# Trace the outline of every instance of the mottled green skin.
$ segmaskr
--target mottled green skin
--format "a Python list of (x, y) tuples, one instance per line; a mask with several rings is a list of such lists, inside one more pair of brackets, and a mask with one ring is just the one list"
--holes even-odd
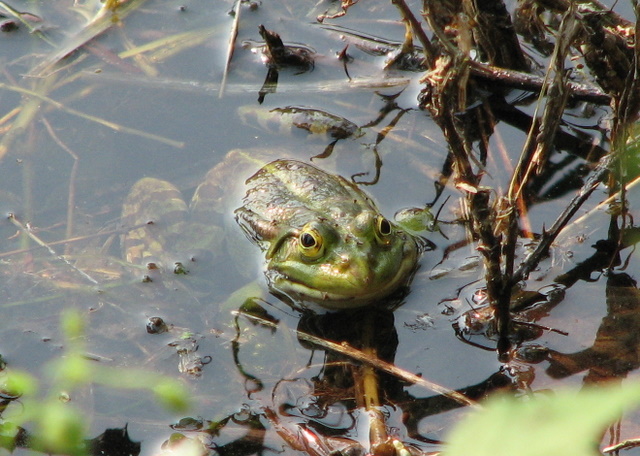
[[(291, 160), (277, 160), (265, 165), (246, 181), (246, 193), (239, 208), (235, 210), (236, 220), (247, 236), (265, 252), (266, 264), (265, 274), (271, 290), (277, 294), (286, 296), (297, 305), (316, 303), (327, 309), (349, 309), (380, 301), (408, 283), (415, 271), (421, 248), (418, 240), (382, 217), (372, 200), (355, 185), (341, 177), (329, 174), (309, 164)], [(182, 249), (202, 248), (218, 252), (231, 244), (224, 232), (225, 219), (230, 216), (228, 193), (234, 193), (222, 183), (232, 177), (241, 182), (241, 167), (223, 163), (211, 169), (197, 190), (189, 206), (184, 202), (180, 193), (172, 184), (158, 179), (144, 178), (134, 185), (123, 205), (123, 224), (130, 227), (143, 225), (126, 233), (122, 241), (125, 258), (134, 263), (157, 261), (166, 266), (171, 264), (172, 258), (167, 252), (178, 252)], [(242, 158), (256, 169), (256, 160), (241, 151), (230, 154)]]
[[(310, 301), (331, 309), (354, 308), (382, 300), (407, 282), (414, 272), (421, 251), (416, 239), (382, 217), (372, 200), (354, 184), (339, 176), (329, 174), (309, 164), (290, 160), (277, 160), (264, 166), (246, 182), (248, 188), (242, 206), (235, 211), (237, 220), (249, 237), (266, 252), (267, 268), (266, 276), (272, 289), (287, 296), (296, 302)], [(303, 236), (312, 232), (322, 245), (311, 250), (303, 248)]]

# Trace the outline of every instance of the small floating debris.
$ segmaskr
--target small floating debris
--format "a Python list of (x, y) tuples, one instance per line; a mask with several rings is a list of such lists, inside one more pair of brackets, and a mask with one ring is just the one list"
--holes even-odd
[(266, 29), (263, 25), (259, 25), (259, 32), (265, 43), (263, 50), (266, 66), (285, 67), (297, 67), (303, 72), (314, 69), (314, 57), (315, 51), (306, 46), (300, 45), (285, 45), (278, 33)]

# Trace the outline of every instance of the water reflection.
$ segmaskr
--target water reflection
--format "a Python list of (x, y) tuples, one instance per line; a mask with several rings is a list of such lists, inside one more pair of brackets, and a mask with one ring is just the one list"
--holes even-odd
[(611, 381), (620, 381), (628, 376), (630, 372), (640, 367), (640, 335), (637, 329), (640, 325), (640, 292), (637, 287), (637, 281), (625, 273), (609, 273), (606, 282), (606, 304), (607, 312), (598, 329), (592, 346), (578, 352), (568, 354), (553, 350), (548, 351), (549, 366), (546, 370), (547, 374), (556, 379), (567, 377), (587, 370), (583, 380), (584, 384), (594, 384)]
[[(250, 366), (242, 365), (243, 351), (251, 352), (255, 342), (247, 345), (241, 341), (254, 338), (239, 330), (244, 319), (272, 333), (285, 330), (264, 301), (249, 300), (236, 315), (237, 336), (232, 347), (238, 371), (245, 380), (248, 401), (240, 411), (215, 422), (198, 420), (194, 428), (192, 419), (186, 419), (173, 428), (181, 433), (181, 437), (173, 437), (164, 446), (183, 446), (185, 438), (192, 444), (197, 440), (205, 452), (213, 450), (219, 454), (254, 454), (260, 442), (263, 446), (262, 450), (283, 445), (316, 456), (335, 454), (392, 454), (402, 448), (412, 454), (424, 454), (423, 444), (439, 444), (438, 440), (420, 431), (420, 424), (425, 418), (459, 408), (461, 403), (447, 396), (414, 397), (405, 390), (410, 383), (387, 371), (373, 368), (379, 360), (394, 364), (398, 345), (398, 333), (393, 309), (377, 306), (349, 311), (318, 314), (307, 312), (300, 317), (295, 331), (299, 344), (310, 352), (307, 366), (291, 366), (296, 375), (269, 382), (256, 373), (264, 369), (255, 363)], [(478, 400), (498, 389), (513, 388), (512, 378), (501, 370), (481, 383), (463, 389), (461, 393)], [(321, 366), (312, 364), (314, 353), (324, 353)], [(350, 355), (355, 349), (370, 361), (357, 361)], [(205, 437), (193, 437), (192, 432), (205, 433)], [(266, 384), (272, 384), (271, 389), (260, 394)], [(263, 343), (269, 343), (269, 337)]]
[[(619, 249), (631, 251), (633, 229), (589, 240), (597, 226), (607, 226), (608, 220), (580, 224), (575, 246), (566, 238), (552, 247), (552, 258), (513, 294), (511, 336), (513, 361), (494, 370), (496, 333), (494, 309), (472, 297), (483, 288), (478, 267), (463, 271), (461, 258), (476, 255), (477, 235), (459, 202), (465, 183), (455, 180), (454, 158), (441, 134), (433, 134), (430, 118), (416, 108), (417, 77), (389, 66), (389, 52), (403, 48), (390, 31), (405, 32), (394, 11), (383, 11), (379, 2), (362, 2), (338, 24), (309, 27), (306, 3), (237, 4), (247, 10), (240, 25), (240, 37), (256, 37), (259, 24), (285, 24), (287, 39), (300, 37), (320, 50), (314, 71), (283, 85), (283, 73), (311, 70), (310, 60), (289, 61), (291, 48), (278, 44), (271, 54), (284, 53), (284, 61), (268, 63), (266, 83), (259, 89), (266, 69), (247, 51), (237, 48), (226, 98), (217, 98), (217, 63), (228, 20), (225, 10), (186, 2), (180, 9), (149, 1), (118, 28), (103, 15), (102, 30), (91, 28), (92, 43), (72, 32), (80, 26), (78, 11), (105, 3), (89, 2), (29, 4), (15, 0), (53, 26), (30, 35), (24, 28), (7, 33), (7, 57), (2, 84), (4, 104), (0, 206), (18, 215), (22, 225), (52, 245), (57, 259), (19, 244), (15, 226), (6, 221), (2, 233), (3, 354), (13, 365), (41, 374), (39, 367), (59, 352), (55, 314), (72, 305), (82, 309), (91, 321), (89, 350), (118, 365), (140, 364), (178, 376), (202, 399), (201, 418), (179, 422), (164, 449), (193, 439), (202, 453), (249, 454), (293, 448), (315, 455), (333, 451), (357, 454), (397, 438), (411, 452), (422, 451), (441, 437), (438, 431), (457, 419), (446, 414), (461, 407), (459, 402), (443, 394), (423, 395), (410, 382), (299, 335), (346, 344), (373, 358), (399, 364), (456, 387), (470, 399), (480, 399), (495, 389), (516, 389), (520, 393), (556, 387), (562, 379), (584, 372), (585, 383), (625, 377), (637, 367), (637, 271), (631, 256), (622, 260)], [(361, 185), (377, 184), (371, 192), (393, 212), (403, 205), (433, 205), (453, 195), (444, 209), (444, 230), (453, 240), (441, 249), (450, 273), (427, 278), (432, 252), (401, 313), (384, 310), (297, 317), (259, 300), (239, 309), (225, 302), (239, 280), (226, 257), (196, 255), (185, 277), (146, 270), (147, 284), (112, 254), (121, 199), (129, 185), (144, 175), (156, 175), (190, 189), (229, 150), (267, 144), (288, 157), (303, 149), (306, 158), (322, 158)], [(518, 256), (543, 235), (564, 197), (575, 192), (608, 147), (606, 100), (589, 98), (587, 103), (570, 101), (547, 161), (528, 182), (523, 201), (534, 218), (530, 227), (524, 217)], [(521, 147), (520, 139), (535, 123), (534, 96), (476, 79), (479, 89), (455, 114), (455, 121), (468, 128), (464, 139), (477, 154), (477, 168), (485, 186), (499, 192)], [(350, 119), (339, 137), (307, 138), (308, 134), (289, 136), (249, 119), (241, 129), (239, 106), (255, 106), (256, 93), (267, 112), (287, 106), (312, 106), (315, 112), (340, 114), (334, 124)], [(119, 422), (100, 426), (104, 429), (152, 419), (164, 440), (168, 418), (147, 411), (143, 420), (130, 408), (135, 395), (109, 416)], [(98, 292), (60, 262), (62, 256), (105, 286)], [(591, 292), (582, 303), (566, 297), (597, 282), (606, 292), (606, 302)], [(51, 78), (21, 78), (25, 73), (37, 74), (76, 49)], [(599, 313), (600, 327), (591, 334), (577, 323), (588, 312)], [(407, 320), (430, 312), (434, 324), (407, 331)], [(288, 325), (298, 328), (291, 345), (278, 344)], [(158, 320), (147, 322), (150, 316), (162, 315), (172, 335), (148, 336), (165, 330)], [(437, 302), (457, 301), (450, 314), (439, 315)], [(534, 46), (553, 42), (545, 23)], [(571, 350), (564, 334), (589, 341)], [(15, 397), (1, 396), (2, 407), (20, 407)], [(21, 448), (30, 445), (25, 429), (15, 443)], [(42, 36), (65, 43), (53, 52)], [(111, 434), (127, 437), (126, 427), (100, 436), (101, 443)], [(378, 29), (375, 36), (357, 31), (370, 25)], [(58, 16), (73, 18), (73, 25), (55, 23)], [(96, 401), (100, 413), (114, 398)], [(333, 59), (334, 49), (343, 49), (340, 62)], [(86, 416), (101, 415), (86, 406)], [(190, 335), (179, 334), (177, 321)], [(248, 316), (262, 320), (255, 327)], [(24, 342), (35, 335), (37, 345)]]
[[(350, 455), (364, 454), (370, 449), (388, 447), (402, 436), (388, 434), (385, 420), (387, 416), (384, 407), (391, 406), (402, 398), (403, 384), (388, 373), (375, 373), (369, 365), (357, 363), (343, 354), (332, 351), (325, 351), (324, 361), (317, 374), (282, 379), (276, 383), (270, 393), (271, 403), (253, 402), (241, 412), (228, 417), (217, 424), (206, 447), (214, 448), (218, 454), (251, 454), (256, 451), (255, 443), (264, 438), (264, 423), (287, 445), (311, 455), (328, 455), (335, 451)], [(328, 313), (321, 315), (307, 313), (300, 318), (297, 330), (299, 343), (310, 351), (324, 351), (327, 347), (309, 343), (309, 336), (326, 341), (344, 344), (390, 363), (394, 362), (398, 341), (392, 310), (380, 308), (369, 309), (344, 312)], [(279, 321), (254, 301), (250, 307), (244, 306), (237, 318), (251, 316), (259, 322), (274, 329)], [(246, 380), (245, 386), (250, 397), (254, 396), (265, 383), (238, 362), (239, 371)], [(247, 433), (232, 442), (225, 442), (228, 434), (235, 432), (227, 425), (247, 427)], [(240, 359), (243, 345), (236, 341), (232, 347), (236, 361)], [(301, 372), (312, 367), (308, 364)], [(252, 365), (253, 371), (260, 368)]]

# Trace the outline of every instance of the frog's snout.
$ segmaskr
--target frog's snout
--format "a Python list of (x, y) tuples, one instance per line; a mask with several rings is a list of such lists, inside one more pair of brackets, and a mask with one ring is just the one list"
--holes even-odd
[(356, 288), (366, 288), (375, 281), (375, 272), (376, 268), (371, 266), (377, 261), (370, 255), (342, 255), (339, 262), (336, 263), (336, 269), (339, 275), (343, 277)]

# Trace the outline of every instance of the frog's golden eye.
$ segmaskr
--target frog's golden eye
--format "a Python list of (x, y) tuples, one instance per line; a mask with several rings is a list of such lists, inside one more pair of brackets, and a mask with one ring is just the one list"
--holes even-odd
[(375, 231), (376, 236), (379, 241), (386, 244), (386, 243), (390, 242), (389, 236), (391, 235), (393, 231), (391, 223), (385, 218), (379, 215), (376, 220)]
[(303, 255), (308, 258), (316, 258), (320, 256), (323, 252), (323, 239), (320, 233), (315, 229), (305, 228), (299, 235), (299, 242), (300, 250)]

